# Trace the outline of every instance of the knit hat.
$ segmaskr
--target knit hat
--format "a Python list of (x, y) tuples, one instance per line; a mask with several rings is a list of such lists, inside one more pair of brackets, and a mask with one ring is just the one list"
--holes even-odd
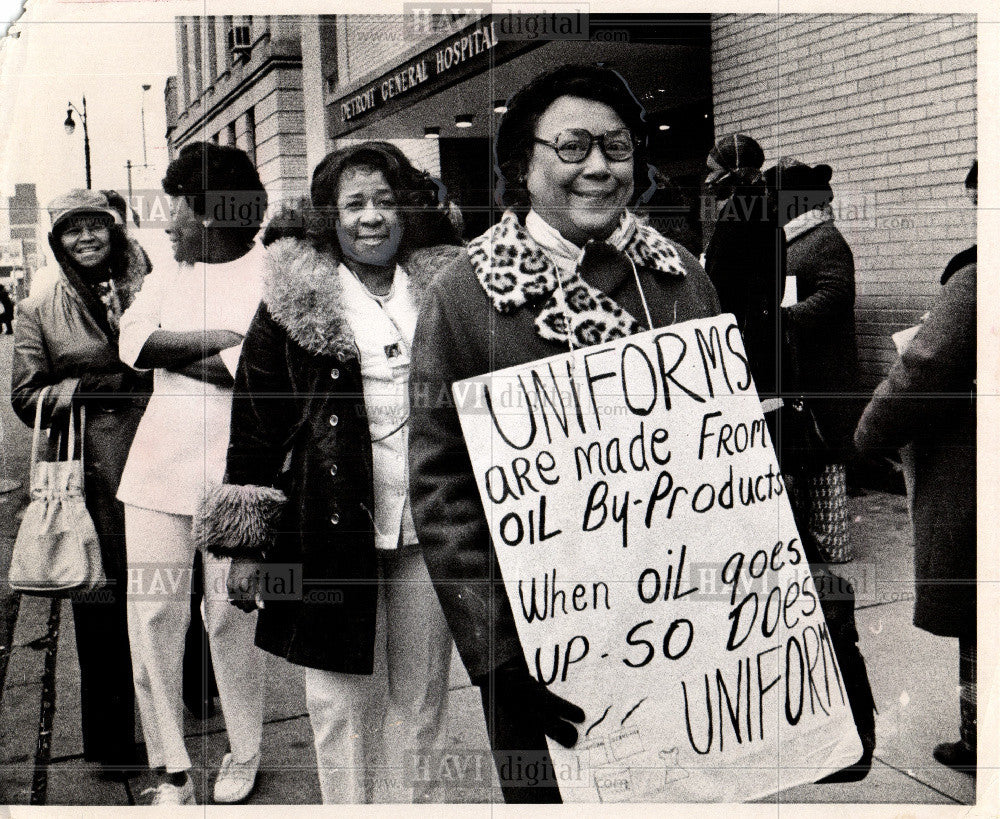
[(740, 133), (735, 133), (721, 137), (715, 144), (709, 154), (717, 163), (727, 170), (734, 171), (747, 169), (760, 170), (764, 161), (764, 152), (760, 145), (750, 136)]
[(84, 189), (73, 189), (67, 193), (52, 200), (47, 207), (52, 223), (52, 230), (55, 231), (58, 225), (73, 216), (89, 213), (102, 215), (110, 218), (114, 224), (123, 225), (123, 219), (116, 209), (112, 206), (105, 194), (99, 191)]
[(737, 182), (747, 183), (757, 178), (764, 161), (764, 152), (758, 143), (750, 136), (740, 133), (735, 133), (720, 137), (707, 156), (722, 170), (712, 169), (705, 181), (710, 187)]
[(791, 157), (781, 157), (776, 164), (765, 172), (765, 178), (769, 187), (789, 191), (832, 191), (829, 184), (832, 175), (832, 167), (826, 164), (811, 166)]

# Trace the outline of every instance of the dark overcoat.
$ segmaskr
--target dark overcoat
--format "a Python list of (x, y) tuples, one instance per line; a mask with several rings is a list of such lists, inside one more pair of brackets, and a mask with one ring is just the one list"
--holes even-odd
[(842, 462), (852, 448), (852, 436), (860, 409), (853, 394), (856, 390), (858, 362), (855, 333), (855, 271), (853, 255), (847, 243), (832, 221), (825, 221), (790, 239), (787, 244), (787, 275), (796, 277), (797, 303), (784, 309), (783, 326), (791, 356), (792, 383), (787, 390), (805, 395), (829, 450), (826, 455), (829, 460)]
[[(85, 493), (87, 507), (98, 531), (105, 571), (109, 578), (123, 578), (125, 573), (124, 521), (122, 508), (115, 496), (130, 446), (147, 401), (152, 381), (136, 373), (119, 361), (117, 336), (108, 323), (105, 308), (71, 269), (56, 268), (37, 271), (38, 287), (17, 305), (18, 316), (12, 365), (11, 404), (22, 422), (32, 427), (38, 400), (43, 387), (50, 387), (42, 412), (42, 426), (48, 426), (55, 416), (62, 423), (74, 403), (87, 409), (84, 447)], [(134, 254), (124, 275), (115, 282), (122, 309), (126, 308), (141, 286), (147, 267)]]
[(935, 307), (878, 388), (863, 413), (854, 438), (860, 449), (869, 451), (912, 443), (915, 470), (912, 491), (916, 589), (914, 625), (940, 636), (963, 636), (975, 632), (976, 614), (976, 417), (975, 408), (976, 340), (976, 259), (966, 251), (960, 267), (948, 277)]
[[(235, 380), (225, 484), (210, 491), (196, 519), (196, 537), (215, 555), (263, 559), (265, 606), (259, 613), (255, 642), (260, 648), (296, 664), (332, 672), (371, 674), (373, 670), (379, 568), (375, 546), (372, 450), (358, 351), (345, 312), (336, 261), (306, 243), (286, 238), (269, 247), (263, 299), (244, 340)], [(409, 286), (418, 302), (424, 287), (439, 267), (435, 261), (444, 248), (419, 251), (405, 262)]]

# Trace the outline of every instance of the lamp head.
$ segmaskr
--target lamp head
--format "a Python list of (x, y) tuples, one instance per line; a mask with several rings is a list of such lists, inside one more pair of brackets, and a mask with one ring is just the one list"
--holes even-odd
[(67, 116), (64, 122), (64, 126), (65, 130), (68, 135), (73, 135), (75, 128), (75, 123), (72, 116), (72, 110), (67, 108)]

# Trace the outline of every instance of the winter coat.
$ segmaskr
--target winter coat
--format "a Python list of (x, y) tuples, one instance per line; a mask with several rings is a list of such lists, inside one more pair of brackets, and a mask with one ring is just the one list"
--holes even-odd
[[(124, 578), (123, 513), (115, 495), (133, 436), (148, 398), (151, 385), (148, 377), (137, 374), (119, 361), (117, 336), (108, 323), (105, 307), (71, 268), (44, 270), (37, 279), (43, 283), (18, 304), (12, 371), (11, 400), (14, 411), (25, 424), (32, 426), (41, 389), (50, 386), (42, 411), (43, 427), (55, 423), (64, 426), (72, 405), (86, 407), (84, 454), (86, 504), (100, 536), (105, 572), (109, 578)], [(125, 274), (114, 281), (123, 310), (137, 294), (148, 268), (140, 255), (133, 252)]]
[(976, 264), (974, 252), (958, 270), (948, 277), (935, 307), (878, 388), (862, 416), (854, 438), (859, 449), (897, 448), (912, 442), (914, 471), (911, 500), (915, 543), (915, 625), (939, 636), (961, 636), (976, 632), (976, 419), (974, 400), (976, 365)]
[(859, 411), (852, 393), (856, 392), (858, 362), (855, 335), (855, 272), (853, 254), (832, 219), (813, 223), (801, 233), (785, 228), (788, 234), (786, 275), (796, 277), (797, 303), (783, 309), (783, 326), (791, 359), (791, 383), (786, 385), (786, 391), (803, 394), (812, 410), (828, 451), (815, 454), (829, 462), (843, 462), (852, 448), (852, 437)]
[[(210, 492), (196, 521), (196, 536), (212, 553), (222, 556), (244, 556), (266, 560), (266, 603), (258, 617), (256, 643), (262, 649), (300, 665), (334, 672), (368, 674), (373, 672), (378, 574), (373, 517), (374, 503), (372, 452), (359, 355), (344, 309), (337, 262), (297, 239), (282, 239), (270, 246), (262, 302), (246, 334), (235, 380), (225, 484)], [(416, 301), (449, 252), (449, 248), (420, 250), (403, 263)]]
[(762, 396), (775, 394), (778, 389), (781, 333), (780, 309), (784, 288), (785, 242), (770, 201), (762, 185), (746, 185), (735, 188), (733, 194), (722, 206), (705, 252), (705, 269), (718, 294), (723, 312), (734, 314), (742, 334), (757, 393)]
[[(536, 330), (537, 301), (503, 314), (495, 309), (476, 275), (468, 253), (461, 251), (453, 255), (449, 268), (431, 283), (424, 300), (413, 345), (411, 377), (410, 475), (412, 512), (425, 558), (463, 662), (473, 679), (523, 655), (457, 415), (451, 397), (451, 384), (456, 381), (568, 351), (566, 346), (541, 339)], [(676, 245), (686, 276), (667, 275), (638, 264), (637, 269), (655, 327), (719, 314), (718, 297), (704, 272), (691, 253)], [(594, 271), (587, 283), (600, 289), (635, 317), (645, 315), (631, 265), (622, 264)], [(490, 274), (504, 281), (532, 279), (532, 264), (537, 264), (538, 248), (495, 242), (487, 256), (495, 262)]]

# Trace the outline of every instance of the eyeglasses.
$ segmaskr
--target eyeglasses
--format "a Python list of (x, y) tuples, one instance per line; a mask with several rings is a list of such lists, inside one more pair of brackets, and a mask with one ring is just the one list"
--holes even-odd
[(626, 129), (613, 130), (597, 136), (583, 129), (569, 129), (556, 135), (553, 141), (548, 141), (535, 137), (534, 142), (553, 148), (561, 161), (570, 164), (581, 163), (588, 157), (595, 143), (599, 145), (604, 155), (609, 161), (616, 162), (626, 161), (632, 158), (634, 151), (634, 142), (631, 132)]

